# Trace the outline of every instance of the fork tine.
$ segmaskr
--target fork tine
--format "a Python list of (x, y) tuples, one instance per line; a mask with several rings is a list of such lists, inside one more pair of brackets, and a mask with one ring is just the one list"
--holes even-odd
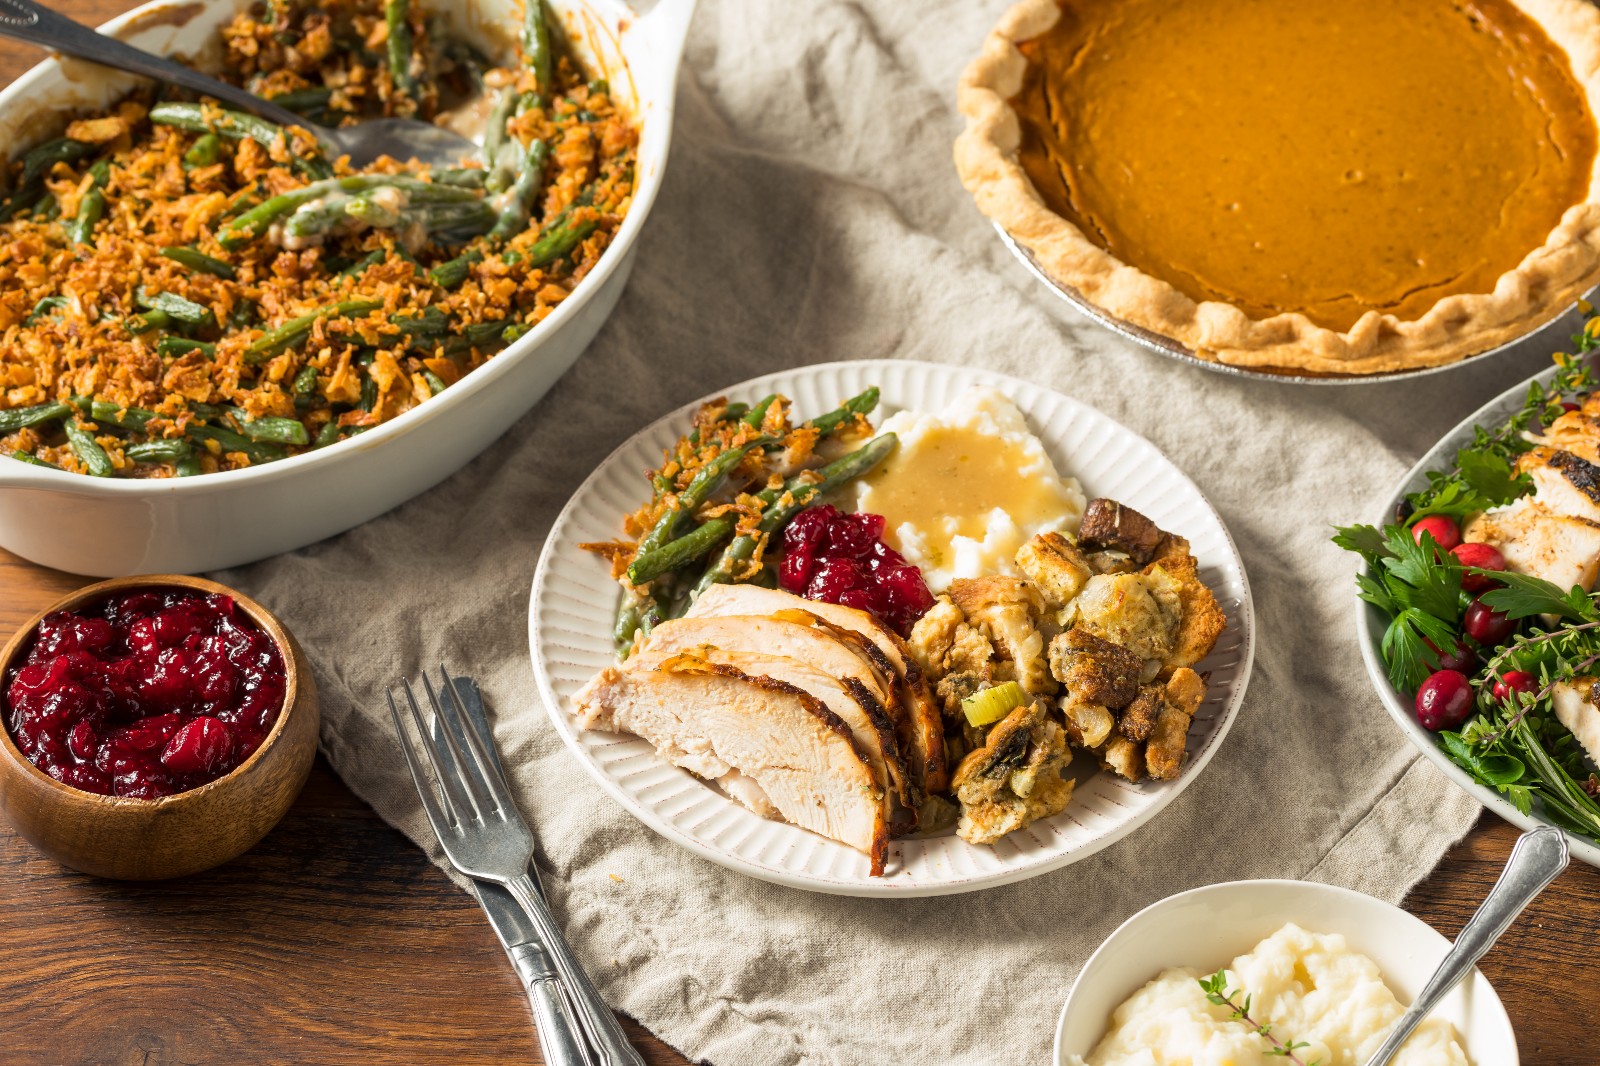
[[(499, 811), (499, 804), (491, 785), (484, 775), (481, 764), (474, 755), (470, 757), (464, 749), (465, 740), (463, 724), (454, 701), (442, 701), (437, 694), (428, 675), (424, 672), (422, 679), (435, 719), (445, 725), (441, 732), (446, 750), (459, 772), (458, 780), (465, 786), (480, 817), (486, 820), (488, 815)], [(449, 695), (454, 698), (453, 688)]]
[[(481, 820), (482, 814), (476, 802), (462, 786), (458, 764), (448, 745), (442, 748), (432, 740), (422, 718), (420, 707), (408, 680), (402, 679), (401, 684), (407, 699), (409, 710), (424, 751), (437, 777), (446, 805), (458, 825), (467, 820), (469, 813)], [(451, 770), (446, 770), (444, 762), (448, 758)], [(437, 700), (433, 703), (437, 710)]]
[(457, 696), (457, 701), (463, 712), (463, 717), (488, 757), (490, 766), (500, 778), (505, 779), (505, 771), (493, 738), (492, 730), (485, 715), (481, 695), (470, 701), (464, 693), (470, 691), (464, 686), (471, 686), (471, 691), (476, 693), (476, 683), (470, 679), (454, 679), (441, 663), (441, 671)]
[(440, 808), (433, 785), (428, 781), (416, 756), (410, 739), (403, 725), (391, 689), (385, 694), (405, 761), (423, 804), (426, 814), (437, 836), (444, 840), (447, 833), (454, 831), (444, 811)]
[(449, 697), (454, 706), (458, 725), (465, 725), (465, 737), (466, 743), (494, 801), (502, 811), (513, 812), (517, 810), (495, 748), (492, 735), (485, 735), (487, 722), (482, 723), (482, 728), (472, 720), (446, 667), (441, 663), (440, 668)]

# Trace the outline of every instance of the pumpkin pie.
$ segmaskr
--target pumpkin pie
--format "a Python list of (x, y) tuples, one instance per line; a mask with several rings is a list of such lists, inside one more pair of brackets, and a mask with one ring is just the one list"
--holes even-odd
[(1595, 169), (1600, 88), (1600, 10), (1581, 0), (1024, 0), (1006, 14), (962, 79), (958, 103), (969, 124), (955, 145), (957, 169), (982, 211), (1030, 250), (1042, 269), (1112, 316), (1176, 340), (1204, 358), (1244, 367), (1324, 374), (1375, 374), (1449, 363), (1523, 335), (1600, 282), (1600, 173)]

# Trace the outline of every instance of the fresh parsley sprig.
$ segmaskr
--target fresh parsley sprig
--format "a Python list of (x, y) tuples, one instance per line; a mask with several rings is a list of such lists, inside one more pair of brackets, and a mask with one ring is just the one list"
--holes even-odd
[[(1209, 1002), (1218, 1006), (1227, 1006), (1231, 1011), (1229, 1021), (1237, 1021), (1249, 1026), (1252, 1032), (1266, 1040), (1273, 1046), (1264, 1053), (1270, 1057), (1282, 1057), (1299, 1066), (1308, 1066), (1295, 1052), (1311, 1045), (1307, 1042), (1283, 1042), (1272, 1033), (1272, 1027), (1255, 1021), (1249, 1014), (1253, 999), (1252, 995), (1246, 993), (1241, 1004), (1234, 1000), (1241, 990), (1229, 989), (1228, 971), (1224, 968), (1207, 977), (1197, 979)], [(1312, 1062), (1309, 1066), (1320, 1066), (1320, 1059)]]
[(1416, 689), (1439, 665), (1440, 650), (1451, 651), (1457, 642), (1463, 610), (1461, 584), (1465, 570), (1424, 531), (1419, 542), (1406, 527), (1390, 526), (1380, 531), (1371, 526), (1359, 525), (1338, 529), (1333, 543), (1362, 555), (1369, 565), (1367, 571), (1358, 575), (1358, 595), (1391, 617), (1380, 643), (1391, 681), (1398, 689)]

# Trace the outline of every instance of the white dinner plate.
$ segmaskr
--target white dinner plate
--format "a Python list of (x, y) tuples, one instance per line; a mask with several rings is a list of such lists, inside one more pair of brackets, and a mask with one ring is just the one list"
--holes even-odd
[[(1398, 691), (1390, 681), (1381, 651), (1382, 637), (1389, 619), (1375, 607), (1356, 598), (1358, 638), (1367, 672), (1386, 710), (1412, 743), (1453, 781), (1496, 814), (1520, 828), (1529, 829), (1553, 823), (1543, 816), (1541, 803), (1535, 799), (1531, 814), (1523, 814), (1505, 797), (1479, 782), (1447, 756), (1434, 734), (1423, 727), (1416, 717), (1414, 697)], [(1523, 408), (1531, 381), (1547, 384), (1555, 373), (1554, 366), (1510, 388), (1459, 423), (1417, 462), (1383, 506), (1383, 511), (1370, 519), (1379, 528), (1394, 520), (1396, 509), (1408, 495), (1427, 487), (1427, 471), (1449, 469), (1455, 461), (1455, 453), (1474, 439), (1475, 428), (1500, 426)], [(1600, 847), (1593, 841), (1565, 830), (1571, 854), (1592, 866), (1600, 867)]]
[(995, 386), (1018, 406), (1062, 473), (1077, 477), (1088, 495), (1114, 498), (1142, 512), (1163, 528), (1188, 537), (1204, 578), (1226, 613), (1228, 627), (1212, 653), (1197, 669), (1211, 673), (1209, 691), (1190, 732), (1188, 762), (1177, 781), (1130, 784), (1080, 756), (1072, 766), (1079, 785), (1067, 810), (1005, 837), (992, 847), (967, 844), (950, 832), (891, 841), (886, 875), (871, 877), (864, 854), (791, 825), (761, 818), (698, 778), (659, 759), (650, 745), (637, 737), (576, 729), (571, 699), (587, 679), (613, 661), (611, 630), (620, 592), (600, 560), (577, 545), (619, 537), (623, 516), (638, 507), (650, 489), (644, 475), (687, 428), (700, 400), (649, 425), (611, 454), (579, 489), (557, 520), (540, 558), (531, 593), (529, 624), (534, 671), (552, 724), (580, 763), (628, 812), (668, 839), (731, 869), (790, 887), (858, 896), (916, 896), (961, 892), (1024, 880), (1082, 859), (1133, 831), (1167, 805), (1205, 767), (1226, 734), (1243, 697), (1253, 656), (1253, 614), (1246, 576), (1229, 532), (1199, 489), (1148, 441), (1078, 400), (1015, 378), (973, 368), (902, 361), (860, 361), (820, 365), (768, 375), (721, 391), (729, 400), (752, 402), (773, 391), (791, 398), (798, 418), (819, 415), (875, 384), (883, 393), (874, 424), (901, 408), (934, 412), (971, 386)]

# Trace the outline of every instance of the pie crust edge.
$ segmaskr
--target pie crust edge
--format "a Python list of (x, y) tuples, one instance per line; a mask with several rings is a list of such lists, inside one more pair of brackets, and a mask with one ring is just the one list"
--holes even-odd
[[(1244, 368), (1317, 374), (1370, 375), (1420, 369), (1454, 362), (1521, 337), (1557, 316), (1600, 281), (1600, 154), (1596, 157), (1586, 200), (1569, 208), (1544, 243), (1498, 280), (1492, 293), (1445, 296), (1419, 318), (1407, 322), (1370, 310), (1345, 333), (1318, 325), (1297, 311), (1255, 321), (1230, 303), (1194, 300), (1168, 283), (1125, 263), (1089, 240), (1079, 228), (1047, 207), (1015, 158), (1022, 139), (1019, 118), (1007, 101), (1020, 90), (1028, 62), (1015, 45), (1050, 30), (1061, 14), (1057, 0), (1020, 0), (1004, 14), (960, 79), (957, 103), (968, 124), (955, 142), (954, 157), (959, 176), (981, 212), (1029, 250), (1043, 271), (1113, 317), (1178, 341), (1201, 358)], [(1513, 0), (1564, 51), (1593, 116), (1600, 116), (1600, 9), (1583, 0)]]

